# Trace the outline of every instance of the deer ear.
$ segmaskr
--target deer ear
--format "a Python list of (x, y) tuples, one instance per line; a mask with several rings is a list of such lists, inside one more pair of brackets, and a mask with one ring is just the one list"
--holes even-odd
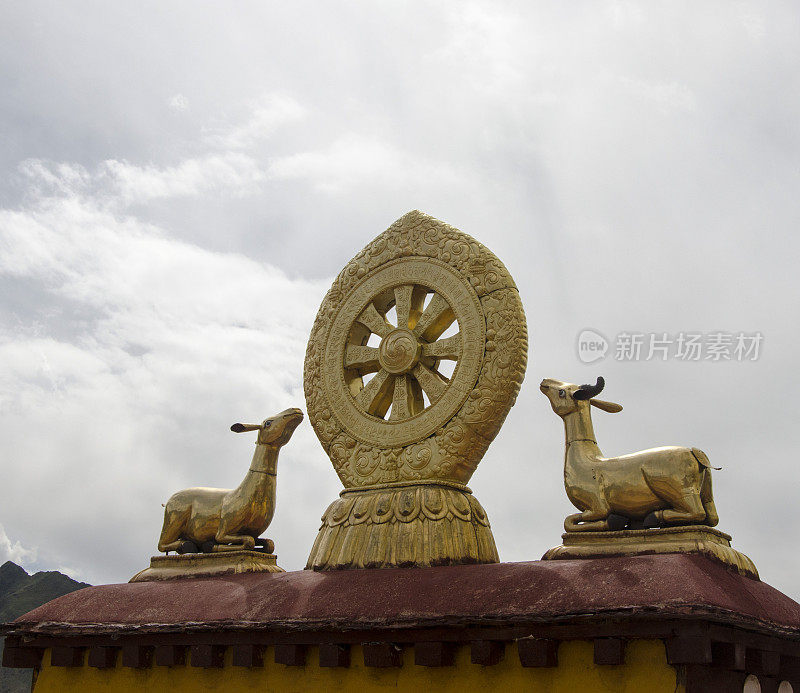
[(623, 407), (618, 404), (597, 399), (593, 398), (589, 400), (590, 404), (606, 412), (611, 413), (617, 413), (622, 411)]

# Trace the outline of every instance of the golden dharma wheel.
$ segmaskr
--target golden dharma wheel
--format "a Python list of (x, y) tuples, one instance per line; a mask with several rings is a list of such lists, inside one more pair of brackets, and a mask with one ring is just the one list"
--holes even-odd
[[(444, 263), (430, 259), (411, 258), (392, 261), (372, 273), (344, 299), (334, 319), (326, 343), (323, 375), (325, 392), (345, 431), (364, 444), (389, 448), (405, 446), (433, 434), (453, 417), (463, 404), (475, 384), (483, 356), (485, 337), (485, 326), (478, 298), (466, 279)], [(452, 367), (448, 371), (443, 367), (448, 361)]]
[[(304, 381), (309, 418), (346, 489), (327, 511), (308, 567), (321, 568), (414, 563), (497, 561), (485, 513), (465, 485), (514, 402), (525, 371), (527, 338), (524, 314), (514, 282), (501, 262), (475, 239), (421, 212), (410, 212), (365, 247), (340, 273), (320, 307), (308, 344)], [(352, 537), (334, 561), (329, 554), (346, 533), (375, 524), (439, 524), (445, 518), (457, 518), (486, 530), (482, 551), (477, 540), (438, 559), (425, 552), (409, 561), (382, 554), (380, 546), (360, 553)], [(457, 558), (466, 551), (468, 560)]]

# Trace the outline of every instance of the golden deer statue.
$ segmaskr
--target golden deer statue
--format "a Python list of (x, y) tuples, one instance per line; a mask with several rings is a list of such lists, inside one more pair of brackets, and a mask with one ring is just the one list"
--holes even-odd
[[(163, 552), (176, 551), (180, 553), (197, 552), (200, 548), (205, 552), (253, 549), (259, 536), (269, 525), (274, 515), (277, 461), (280, 450), (288, 441), (304, 417), (300, 409), (290, 408), (259, 424), (234, 424), (230, 429), (235, 432), (258, 431), (256, 447), (247, 475), (237, 489), (191, 488), (180, 491), (171, 496), (165, 506), (164, 521), (157, 549)], [(271, 553), (273, 546), (271, 541), (265, 540), (266, 553)]]
[(543, 380), (539, 388), (548, 398), (554, 412), (564, 420), (566, 435), (564, 473), (565, 486), (568, 498), (581, 512), (569, 515), (563, 524), (567, 532), (620, 530), (635, 524), (647, 528), (669, 525), (703, 524), (714, 527), (719, 520), (712, 496), (711, 466), (705, 453), (696, 448), (676, 447), (660, 447), (617, 457), (604, 457), (597, 444), (592, 424), (590, 405), (612, 414), (621, 411), (620, 405), (595, 399), (605, 386), (603, 378), (598, 376), (596, 385), (577, 385), (550, 379)]

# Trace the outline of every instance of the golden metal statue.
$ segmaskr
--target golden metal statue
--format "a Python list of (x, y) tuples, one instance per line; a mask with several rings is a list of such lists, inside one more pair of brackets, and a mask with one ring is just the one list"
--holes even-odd
[(527, 330), (517, 288), (503, 264), (479, 242), (430, 216), (414, 211), (405, 215), (363, 249), (339, 274), (320, 307), (307, 347), (304, 382), (309, 418), (345, 488), (326, 511), (306, 568), (318, 569), (497, 562), (498, 556), (486, 514), (466, 484), (515, 401), (524, 374), (527, 355)]
[(567, 516), (564, 523), (566, 532), (621, 530), (633, 520), (640, 520), (645, 528), (666, 525), (704, 524), (714, 527), (719, 521), (712, 496), (711, 465), (706, 454), (697, 448), (675, 447), (660, 447), (617, 457), (604, 457), (596, 441), (592, 423), (590, 405), (610, 413), (617, 413), (623, 409), (620, 405), (595, 399), (604, 387), (604, 379), (598, 376), (596, 385), (577, 385), (550, 379), (543, 380), (539, 388), (548, 398), (554, 412), (563, 419), (566, 433), (564, 470), (565, 485), (568, 498), (581, 512)]
[(605, 457), (598, 447), (591, 420), (591, 405), (609, 413), (622, 411), (621, 405), (597, 399), (605, 384), (601, 376), (594, 385), (577, 385), (550, 379), (543, 380), (539, 388), (548, 398), (553, 409), (564, 421), (566, 435), (565, 442), (564, 481), (568, 498), (581, 512), (569, 515), (564, 522), (563, 544), (546, 552), (544, 560), (661, 553), (700, 553), (725, 563), (743, 574), (758, 579), (758, 571), (750, 558), (730, 547), (731, 536), (713, 528), (719, 521), (712, 494), (711, 467), (707, 455), (697, 448), (661, 447), (617, 457)]
[[(230, 429), (235, 432), (258, 431), (256, 447), (249, 469), (244, 479), (236, 489), (202, 488), (188, 488), (172, 495), (165, 506), (164, 521), (157, 549), (162, 552), (177, 551), (185, 552), (187, 543), (195, 549), (205, 547), (206, 552), (252, 550), (259, 536), (269, 525), (274, 515), (277, 461), (280, 450), (288, 441), (303, 418), (302, 410), (290, 408), (266, 420), (261, 424), (234, 424)], [(267, 554), (273, 550), (268, 540)]]

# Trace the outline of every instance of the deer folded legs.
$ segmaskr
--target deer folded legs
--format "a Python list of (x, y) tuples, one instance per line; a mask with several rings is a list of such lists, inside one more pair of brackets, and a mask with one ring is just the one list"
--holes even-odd
[(215, 552), (242, 550), (253, 550), (255, 546), (255, 538), (249, 535), (238, 535), (218, 533), (215, 538), (216, 545), (214, 547)]
[(607, 519), (609, 512), (609, 508), (605, 507), (597, 510), (589, 510), (579, 513), (569, 515), (565, 518), (564, 525), (565, 532), (596, 531), (608, 531), (609, 527)]
[(692, 491), (688, 491), (678, 499), (673, 499), (673, 507), (651, 512), (644, 520), (644, 527), (654, 527), (669, 524), (673, 525), (701, 523), (706, 520), (706, 511), (698, 493)]

